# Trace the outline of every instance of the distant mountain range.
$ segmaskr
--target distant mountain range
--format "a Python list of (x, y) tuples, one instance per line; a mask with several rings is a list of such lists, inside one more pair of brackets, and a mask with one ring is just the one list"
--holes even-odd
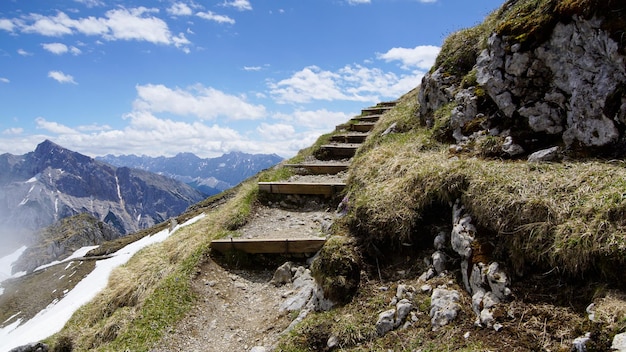
[(180, 153), (173, 157), (154, 157), (130, 155), (123, 155), (119, 156), (107, 155), (96, 159), (119, 167), (123, 166), (148, 171), (170, 177), (187, 184), (207, 195), (213, 195), (232, 187), (262, 170), (273, 166), (282, 161), (281, 157), (275, 154), (248, 154), (240, 152), (232, 152), (216, 158), (201, 158), (191, 153)]
[(0, 154), (0, 244), (4, 247), (14, 247), (20, 244), (27, 244), (31, 234), (61, 219), (78, 214), (85, 213), (91, 214), (95, 219), (109, 225), (121, 234), (125, 234), (149, 227), (181, 213), (189, 206), (205, 198), (205, 195), (186, 184), (165, 176), (127, 167), (117, 167), (64, 148), (46, 139), (34, 151), (23, 155)]

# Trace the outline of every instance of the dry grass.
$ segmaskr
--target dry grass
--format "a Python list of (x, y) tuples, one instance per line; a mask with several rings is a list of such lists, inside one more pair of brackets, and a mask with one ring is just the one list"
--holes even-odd
[[(194, 224), (181, 228), (164, 242), (143, 249), (124, 265), (116, 269), (111, 274), (108, 286), (89, 303), (78, 310), (61, 332), (51, 339), (53, 342), (60, 337), (71, 340), (75, 351), (94, 350), (112, 351), (127, 350), (148, 350), (159, 338), (165, 328), (180, 319), (191, 306), (194, 298), (190, 288), (190, 280), (195, 275), (197, 266), (202, 262), (209, 251), (208, 246), (212, 239), (222, 236), (230, 229), (236, 228), (244, 223), (253, 206), (257, 190), (255, 182), (250, 181), (240, 185), (235, 193), (230, 195), (228, 200), (217, 205), (213, 202), (209, 202), (204, 210), (207, 216)], [(192, 212), (197, 215), (201, 210), (193, 208)]]
[(517, 259), (516, 266), (528, 263), (557, 266), (572, 274), (579, 274), (592, 269), (609, 269), (611, 264), (622, 264), (626, 247), (626, 195), (626, 170), (623, 166), (597, 161), (534, 165), (523, 162), (508, 162), (470, 158), (451, 158), (446, 151), (420, 151), (420, 142), (397, 139), (380, 146), (360, 158), (352, 168), (350, 194), (354, 210), (351, 216), (351, 226), (358, 234), (370, 236), (375, 240), (391, 236), (398, 242), (406, 241), (420, 224), (421, 216), (433, 205), (449, 203), (460, 197), (477, 223), (484, 228), (483, 234), (507, 247), (506, 253)]

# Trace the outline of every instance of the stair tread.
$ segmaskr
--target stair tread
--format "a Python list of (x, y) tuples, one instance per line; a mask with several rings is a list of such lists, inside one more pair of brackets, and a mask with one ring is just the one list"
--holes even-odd
[(226, 252), (232, 250), (238, 250), (250, 253), (313, 253), (318, 251), (326, 242), (325, 238), (306, 237), (306, 238), (232, 238), (213, 240), (210, 245), (211, 248), (221, 252)]

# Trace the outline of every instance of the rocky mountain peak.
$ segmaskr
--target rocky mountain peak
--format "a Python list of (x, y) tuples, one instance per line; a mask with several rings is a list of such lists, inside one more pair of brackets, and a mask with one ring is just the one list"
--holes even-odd
[(125, 234), (149, 227), (181, 213), (189, 206), (203, 199), (205, 195), (184, 184), (168, 177), (128, 168), (119, 168), (62, 147), (47, 139), (38, 145), (34, 151), (21, 156), (14, 156), (7, 154), (0, 156), (0, 165), (7, 166), (0, 171), (0, 225), (5, 231), (2, 236), (18, 238), (24, 243), (29, 234), (66, 217), (84, 213), (90, 214), (99, 221), (103, 221), (114, 227), (120, 234)]

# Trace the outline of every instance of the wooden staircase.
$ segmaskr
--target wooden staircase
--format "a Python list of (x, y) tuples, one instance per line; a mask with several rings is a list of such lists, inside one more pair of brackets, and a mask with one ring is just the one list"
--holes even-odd
[[(307, 174), (320, 175), (336, 175), (348, 169), (349, 165), (349, 159), (353, 157), (360, 146), (366, 139), (380, 117), (395, 106), (396, 101), (380, 103), (373, 107), (363, 109), (360, 115), (353, 118), (347, 123), (336, 127), (337, 133), (330, 138), (330, 143), (320, 147), (320, 154), (325, 156), (325, 161), (305, 162), (297, 164), (285, 164), (284, 167), (290, 167)], [(236, 250), (252, 253), (286, 254), (315, 253), (324, 245), (326, 239), (320, 238), (276, 239), (272, 238), (254, 239), (231, 238), (211, 241), (211, 248), (221, 252)], [(334, 197), (340, 194), (346, 187), (345, 181), (314, 181), (281, 181), (277, 182), (258, 182), (259, 192), (281, 195), (290, 195), (321, 196), (327, 198)]]

